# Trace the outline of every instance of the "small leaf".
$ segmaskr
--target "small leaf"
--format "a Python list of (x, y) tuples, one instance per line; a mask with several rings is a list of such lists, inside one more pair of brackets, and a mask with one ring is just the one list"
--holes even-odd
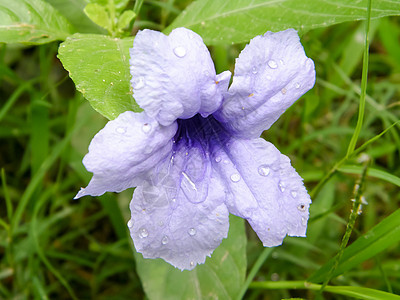
[(111, 28), (111, 24), (110, 20), (109, 15), (104, 7), (98, 4), (94, 3), (89, 3), (84, 9), (85, 14), (96, 24), (106, 29), (110, 30)]
[(18, 43), (41, 44), (50, 42), (56, 40), (63, 40), (74, 32), (73, 26), (69, 23), (67, 19), (63, 16), (49, 4), (41, 0), (0, 0), (0, 42), (11, 43)]
[[(173, 28), (186, 27), (200, 34), (207, 45), (247, 42), (255, 36), (263, 34), (267, 31), (278, 31), (293, 28), (302, 33), (315, 28), (328, 26), (342, 22), (365, 19), (366, 14), (367, 0), (356, 1), (342, 0), (331, 1), (327, 0), (309, 0), (305, 1), (293, 0), (256, 0), (252, 1), (242, 0), (200, 0), (194, 2), (181, 14), (175, 20), (166, 30), (168, 34)], [(400, 15), (400, 2), (391, 0), (380, 0), (373, 2), (371, 17), (376, 18), (391, 15)]]
[(129, 70), (129, 49), (133, 43), (133, 38), (120, 39), (102, 35), (84, 34), (75, 34), (59, 46), (59, 58), (75, 83), (76, 87), (85, 97), (89, 101), (93, 108), (104, 116), (109, 119), (114, 119), (121, 113), (128, 110), (137, 111), (141, 111), (140, 107), (135, 102), (130, 89), (130, 82), (131, 76)]
[(84, 12), (84, 8), (87, 4), (86, 0), (44, 0), (53, 6), (56, 9), (76, 28), (77, 32), (84, 33), (92, 33), (105, 34), (106, 31), (95, 24), (90, 20)]
[(123, 12), (119, 18), (117, 26), (118, 30), (122, 30), (129, 25), (130, 22), (135, 18), (136, 14), (131, 10), (127, 10)]
[(192, 271), (181, 271), (173, 267), (160, 259), (155, 260), (143, 259), (141, 254), (135, 254), (138, 275), (141, 279), (146, 295), (150, 299), (235, 299), (241, 287), (244, 282), (246, 269), (246, 239), (243, 220), (237, 217), (231, 215), (229, 235), (214, 252), (211, 257), (207, 259), (205, 264), (199, 265)]

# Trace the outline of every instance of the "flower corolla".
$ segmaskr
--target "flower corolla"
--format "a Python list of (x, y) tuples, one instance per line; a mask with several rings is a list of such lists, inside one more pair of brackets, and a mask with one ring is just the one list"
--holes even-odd
[(77, 194), (76, 199), (85, 195), (98, 196), (108, 191), (117, 192), (136, 186), (130, 206), (131, 216), (128, 225), (136, 249), (146, 258), (161, 258), (182, 270), (191, 269), (204, 262), (227, 235), (229, 226), (229, 213), (246, 219), (266, 247), (280, 245), (285, 236), (305, 236), (311, 201), (301, 178), (290, 164), (290, 160), (273, 145), (260, 137), (261, 133), (272, 125), (286, 109), (315, 84), (315, 70), (313, 61), (306, 56), (296, 31), (291, 29), (275, 33), (270, 32), (252, 39), (237, 58), (232, 82), (229, 87), (231, 75), (229, 70), (217, 75), (208, 50), (199, 35), (185, 28), (177, 28), (167, 36), (159, 32), (148, 30), (140, 31), (135, 38), (130, 60), (131, 82), (134, 98), (144, 111), (139, 113), (128, 111), (119, 115), (95, 135), (83, 160), (86, 169), (94, 174), (90, 183)]

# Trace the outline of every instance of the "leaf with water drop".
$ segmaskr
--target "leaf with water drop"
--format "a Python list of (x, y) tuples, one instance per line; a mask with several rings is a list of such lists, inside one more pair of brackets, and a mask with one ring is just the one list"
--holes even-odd
[[(257, 0), (253, 1), (243, 0), (232, 0), (228, 2), (224, 0), (203, 0), (194, 2), (181, 14), (174, 21), (166, 30), (167, 33), (178, 27), (186, 27), (201, 35), (207, 45), (247, 42), (255, 36), (263, 34), (267, 31), (280, 31), (289, 28), (293, 28), (303, 33), (311, 29), (328, 26), (344, 22), (365, 19), (366, 15), (367, 0), (358, 1), (338, 0), (334, 1), (328, 0), (309, 0), (305, 1), (293, 0)], [(373, 2), (371, 17), (376, 18), (392, 15), (400, 15), (400, 2), (391, 0), (381, 0)]]
[[(246, 239), (243, 219), (230, 215), (230, 228), (228, 236), (206, 261), (205, 265), (199, 265), (191, 271), (180, 271), (164, 261), (160, 259), (155, 260), (151, 259), (143, 259), (142, 255), (135, 252), (137, 271), (142, 282), (146, 294), (149, 299), (208, 299), (212, 294), (214, 299), (236, 299), (240, 289), (244, 282), (246, 270)], [(189, 228), (187, 233), (193, 237), (196, 233), (194, 228)], [(163, 239), (161, 243), (168, 243), (168, 239)]]
[(93, 108), (104, 116), (109, 119), (114, 119), (121, 113), (129, 110), (137, 112), (141, 110), (134, 100), (130, 87), (130, 82), (131, 76), (129, 70), (129, 48), (133, 46), (133, 38), (120, 39), (102, 35), (84, 34), (75, 34), (60, 45), (58, 55), (64, 66), (69, 72), (77, 88), (85, 97), (89, 101)]

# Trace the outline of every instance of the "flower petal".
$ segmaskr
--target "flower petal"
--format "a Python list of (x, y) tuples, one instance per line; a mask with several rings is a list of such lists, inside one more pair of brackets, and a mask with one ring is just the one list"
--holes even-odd
[(305, 56), (304, 50), (300, 42), (296, 30), (289, 29), (278, 33), (267, 32), (266, 35), (254, 37), (241, 53), (236, 62), (235, 71), (232, 84), (220, 110), (215, 114), (217, 118), (235, 133), (237, 137), (248, 138), (258, 138), (263, 131), (267, 129), (279, 118), (281, 114), (314, 85), (315, 81), (315, 71), (313, 61)]
[(182, 148), (167, 159), (155, 170), (151, 181), (145, 181), (143, 185), (136, 188), (131, 204), (131, 219), (128, 224), (136, 250), (142, 253), (144, 258), (162, 258), (181, 270), (192, 269), (197, 265), (205, 262), (206, 256), (210, 256), (214, 249), (221, 243), (222, 239), (227, 237), (229, 222), (229, 214), (224, 202), (225, 193), (219, 178), (211, 173), (209, 157), (200, 157), (196, 151), (188, 153)]
[(293, 236), (305, 236), (308, 217), (308, 209), (311, 202), (301, 178), (290, 164), (289, 158), (283, 155), (270, 143), (262, 139), (246, 140), (233, 139), (225, 150), (217, 151), (214, 166), (218, 169), (225, 181), (225, 185), (228, 187), (226, 203), (230, 212), (247, 220), (262, 241), (265, 246), (276, 246), (281, 244), (283, 239), (286, 235)]
[(178, 118), (187, 119), (199, 112), (206, 116), (218, 109), (222, 100), (222, 93), (227, 91), (223, 89), (224, 85), (219, 84), (209, 52), (199, 35), (185, 28), (174, 29), (168, 37), (159, 32), (148, 30), (140, 31), (135, 38), (133, 47), (130, 51), (131, 59), (130, 59), (132, 79), (131, 81), (135, 99), (148, 115), (155, 118), (158, 122), (164, 125), (169, 125)]
[(140, 177), (170, 153), (172, 148), (172, 139), (176, 132), (177, 128), (176, 122), (168, 126), (162, 126), (156, 121), (148, 116), (144, 112), (138, 113), (128, 111), (121, 114), (115, 119), (107, 123), (105, 127), (96, 134), (89, 146), (89, 153), (84, 157), (83, 162), (87, 170), (94, 174), (89, 184), (86, 188), (81, 189), (75, 198), (79, 198), (86, 195), (96, 196), (101, 195), (107, 191), (118, 192), (137, 185), (141, 181)]

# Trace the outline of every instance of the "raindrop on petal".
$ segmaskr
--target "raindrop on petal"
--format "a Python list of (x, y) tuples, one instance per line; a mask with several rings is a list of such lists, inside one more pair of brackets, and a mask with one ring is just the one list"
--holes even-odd
[(255, 67), (252, 68), (252, 73), (255, 74), (257, 74), (257, 68)]
[(282, 88), (281, 91), (282, 94), (285, 95), (287, 91), (287, 89), (286, 88)]
[(304, 217), (302, 217), (301, 220), (303, 226), (306, 226), (307, 224), (307, 219)]
[(186, 54), (186, 50), (185, 48), (180, 46), (181, 47), (177, 47), (173, 49), (174, 54), (178, 57), (181, 58), (185, 56)]
[(276, 62), (277, 61), (275, 61), (271, 59), (272, 60), (269, 60), (267, 64), (268, 64), (268, 66), (272, 69), (276, 69), (278, 66)]
[(146, 133), (150, 132), (151, 128), (152, 128), (151, 124), (147, 123), (145, 123), (144, 125), (143, 123), (142, 130), (145, 134)]
[(133, 220), (129, 220), (127, 224), (127, 225), (129, 228), (133, 227)]
[(196, 233), (196, 229), (194, 228), (190, 228), (188, 231), (188, 232), (190, 236), (194, 236)]
[(258, 173), (262, 176), (268, 176), (270, 173), (270, 169), (268, 165), (264, 164), (262, 166), (261, 164), (258, 168)]
[(116, 130), (116, 132), (122, 134), (126, 132), (126, 129), (122, 127), (117, 127)]
[(278, 185), (281, 192), (284, 192), (285, 190), (285, 185), (283, 181), (279, 181)]
[(297, 197), (297, 192), (295, 191), (291, 191), (291, 195), (294, 199), (295, 198)]
[(139, 237), (142, 238), (146, 238), (148, 236), (148, 232), (145, 228), (141, 228), (139, 231)]
[(166, 245), (168, 242), (168, 237), (166, 236), (165, 235), (162, 239), (161, 243), (164, 245)]
[(190, 263), (191, 268), (192, 267), (194, 266), (194, 262), (192, 260)]
[(217, 163), (221, 162), (222, 158), (219, 156), (218, 155), (215, 159), (215, 160)]
[(132, 85), (133, 89), (139, 90), (140, 89), (144, 87), (145, 83), (144, 78), (142, 77), (140, 77), (138, 78), (134, 80), (133, 79)]
[(241, 178), (239, 174), (235, 173), (230, 176), (230, 177), (233, 182), (237, 182), (240, 181)]
[(296, 82), (295, 84), (295, 88), (298, 89), (299, 89), (301, 85), (299, 84), (301, 83)]

